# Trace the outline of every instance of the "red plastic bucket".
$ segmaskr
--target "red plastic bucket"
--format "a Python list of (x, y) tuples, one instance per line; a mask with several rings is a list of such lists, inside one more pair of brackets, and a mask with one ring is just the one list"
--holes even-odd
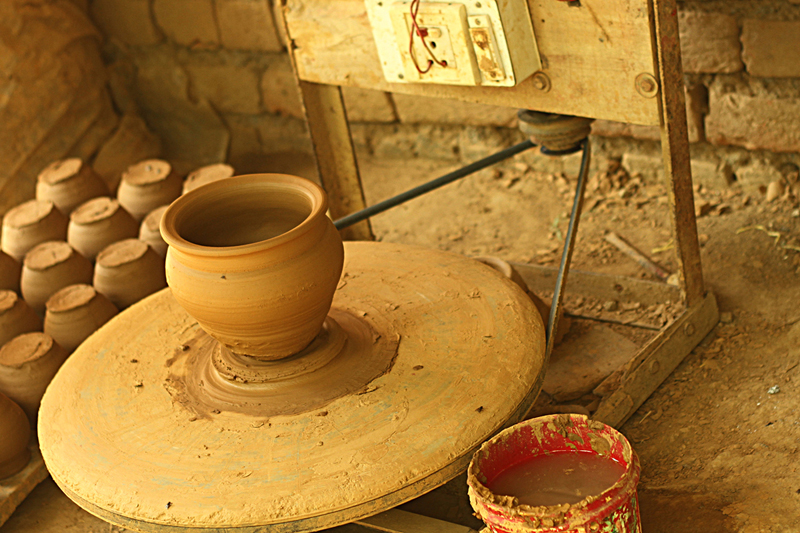
[[(469, 494), (471, 505), (493, 533), (519, 533), (526, 532), (549, 533), (641, 533), (638, 503), (636, 489), (640, 474), (638, 458), (625, 437), (612, 428), (582, 415), (558, 414), (527, 420), (505, 430), (483, 444), (473, 457), (468, 470)], [(578, 503), (543, 506), (521, 505), (517, 498), (493, 493), (488, 487), (503, 472), (537, 457), (557, 453), (589, 453), (616, 461), (625, 469), (617, 482), (596, 496), (588, 496)]]

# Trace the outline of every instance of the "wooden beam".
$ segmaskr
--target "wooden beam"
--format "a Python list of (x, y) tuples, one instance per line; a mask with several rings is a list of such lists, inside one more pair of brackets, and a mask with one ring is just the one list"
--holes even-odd
[(717, 324), (719, 316), (716, 300), (713, 294), (709, 292), (695, 305), (689, 308), (677, 319), (665, 328), (640, 350), (624, 371), (619, 387), (608, 397), (603, 399), (592, 418), (618, 428), (628, 419)]
[(658, 84), (658, 101), (661, 124), (661, 142), (665, 173), (668, 183), (668, 191), (676, 251), (684, 300), (687, 306), (692, 306), (701, 301), (704, 291), (692, 185), (683, 75), (682, 69), (677, 17), (677, 8), (675, 0), (651, 0), (650, 7), (652, 27), (654, 59)]

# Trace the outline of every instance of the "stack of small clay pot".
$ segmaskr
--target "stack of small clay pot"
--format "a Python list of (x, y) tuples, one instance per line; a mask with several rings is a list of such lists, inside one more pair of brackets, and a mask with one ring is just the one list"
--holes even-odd
[(166, 286), (164, 263), (167, 247), (159, 233), (160, 219), (167, 206), (181, 194), (203, 183), (232, 176), (234, 170), (226, 165), (214, 165), (192, 172), (185, 183), (166, 160), (148, 160), (132, 165), (120, 176), (116, 198), (111, 195), (108, 184), (79, 158), (56, 161), (44, 169), (37, 178), (36, 198), (10, 209), (3, 218), (0, 245), (0, 479), (14, 475), (27, 465), (30, 455), (28, 444), (42, 395), (61, 364), (78, 345), (121, 310)]

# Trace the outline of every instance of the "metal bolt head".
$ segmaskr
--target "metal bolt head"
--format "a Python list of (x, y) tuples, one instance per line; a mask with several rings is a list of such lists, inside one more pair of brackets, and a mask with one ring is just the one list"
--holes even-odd
[(635, 80), (635, 86), (638, 93), (645, 98), (652, 98), (656, 96), (658, 92), (658, 83), (652, 74), (644, 72), (638, 75)]
[(532, 84), (534, 88), (540, 91), (544, 92), (548, 92), (551, 87), (550, 79), (544, 72), (538, 71), (532, 75)]

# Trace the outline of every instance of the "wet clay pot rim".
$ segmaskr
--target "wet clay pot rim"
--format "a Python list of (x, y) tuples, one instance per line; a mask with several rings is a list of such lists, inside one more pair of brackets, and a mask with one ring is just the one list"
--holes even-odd
[[(233, 177), (206, 184), (183, 195), (173, 202), (165, 212), (161, 220), (160, 227), (162, 238), (173, 249), (202, 256), (216, 257), (235, 256), (262, 251), (289, 242), (313, 227), (313, 220), (327, 216), (327, 196), (319, 186), (307, 179), (283, 174), (253, 174)], [(223, 246), (209, 246), (193, 243), (180, 236), (180, 226), (183, 221), (202, 212), (204, 205), (210, 197), (215, 197), (215, 202), (223, 203), (229, 200), (239, 198), (249, 190), (255, 192), (266, 187), (274, 189), (276, 193), (281, 190), (304, 193), (311, 204), (311, 211), (305, 219), (290, 230), (271, 238), (241, 245)]]

